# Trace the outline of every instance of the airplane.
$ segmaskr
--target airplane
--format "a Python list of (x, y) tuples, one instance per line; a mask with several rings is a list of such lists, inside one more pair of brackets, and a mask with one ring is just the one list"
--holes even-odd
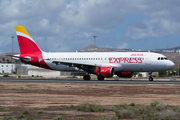
[(148, 72), (149, 74), (149, 81), (153, 81), (152, 72), (163, 71), (169, 70), (173, 68), (175, 66), (173, 62), (167, 59), (167, 57), (161, 54), (149, 52), (45, 52), (41, 50), (32, 38), (28, 33), (23, 26), (15, 26), (18, 41), (20, 50), (20, 54), (14, 55), (11, 57), (16, 60), (20, 60), (25, 63), (44, 68), (52, 70), (61, 71), (83, 71), (86, 73), (83, 78), (85, 80), (89, 80), (91, 79), (90, 74), (94, 74), (96, 75), (98, 80), (104, 80), (105, 78), (109, 78), (114, 76), (115, 74), (119, 77), (127, 78), (131, 78), (132, 77), (134, 72)]

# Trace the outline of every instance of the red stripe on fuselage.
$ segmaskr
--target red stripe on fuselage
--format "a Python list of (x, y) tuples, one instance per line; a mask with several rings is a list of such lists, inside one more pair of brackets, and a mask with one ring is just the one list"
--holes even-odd
[(42, 53), (35, 52), (37, 53), (27, 54), (20, 54), (20, 57), (31, 57), (31, 60), (30, 61), (26, 61), (22, 59), (20, 60), (23, 62), (27, 64), (29, 64), (40, 67), (48, 69), (52, 69), (51, 70), (53, 69), (51, 68), (47, 65), (43, 59)]

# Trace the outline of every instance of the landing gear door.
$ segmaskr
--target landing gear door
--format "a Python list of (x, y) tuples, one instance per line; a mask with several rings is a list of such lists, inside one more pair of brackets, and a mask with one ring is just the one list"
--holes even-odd
[(146, 58), (146, 65), (151, 65), (151, 53), (149, 52), (146, 56), (145, 60)]

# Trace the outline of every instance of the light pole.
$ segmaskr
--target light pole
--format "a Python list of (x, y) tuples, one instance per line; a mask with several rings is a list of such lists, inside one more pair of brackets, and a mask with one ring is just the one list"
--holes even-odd
[[(12, 40), (12, 56), (13, 54), (13, 40), (14, 36), (11, 36)], [(13, 60), (12, 62), (12, 75), (13, 73)], [(12, 58), (11, 59), (12, 61)]]
[(94, 38), (94, 51), (95, 49), (95, 40), (97, 36), (93, 36)]
[(178, 63), (178, 77), (179, 75), (179, 61)]

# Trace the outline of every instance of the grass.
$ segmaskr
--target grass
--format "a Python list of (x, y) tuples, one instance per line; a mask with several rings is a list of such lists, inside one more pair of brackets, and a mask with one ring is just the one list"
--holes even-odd
[(180, 113), (180, 108), (178, 107), (174, 108), (167, 105), (159, 104), (159, 103), (155, 101), (149, 105), (141, 105), (131, 106), (131, 104), (129, 105), (121, 105), (117, 106), (115, 110), (116, 116), (119, 119), (133, 119), (148, 120), (179, 120), (180, 118), (179, 111)]
[(82, 106), (77, 107), (77, 111), (86, 112), (104, 112), (105, 110), (105, 108), (103, 106), (99, 105), (94, 105), (86, 103), (87, 104), (80, 105)]
[[(76, 110), (82, 112), (101, 112), (101, 113), (98, 117), (95, 115), (91, 115), (94, 113), (89, 113), (87, 114), (91, 116), (90, 119), (91, 120), (110, 120), (129, 119), (148, 120), (179, 120), (180, 118), (180, 107), (176, 106), (170, 106), (166, 104), (159, 104), (157, 101), (153, 102), (148, 105), (143, 105), (132, 103), (128, 104), (114, 105), (96, 105), (90, 104), (88, 103), (77, 106), (72, 105), (66, 109), (62, 108), (63, 107), (52, 108), (48, 108), (40, 110), (32, 109), (31, 110), (27, 109), (21, 110), (13, 109), (9, 109), (7, 110), (11, 113), (15, 112), (17, 113), (18, 111), (18, 115), (8, 116), (7, 115), (3, 116), (0, 117), (0, 120), (13, 120), (22, 119), (24, 120), (43, 119), (43, 116), (47, 116), (52, 115), (50, 116), (52, 117), (47, 119), (60, 120), (66, 119), (67, 115), (65, 114), (61, 114), (61, 116), (58, 116), (58, 114), (47, 114), (49, 110), (50, 111), (59, 111), (62, 109), (64, 110), (62, 111), (73, 111), (75, 112)], [(77, 117), (75, 119), (82, 120), (88, 116), (82, 116), (84, 117), (77, 115), (72, 115)], [(5, 108), (1, 107), (1, 110), (8, 109), (6, 108)], [(96, 116), (98, 118), (91, 118), (92, 116)], [(107, 111), (111, 111), (112, 112), (107, 112)], [(113, 115), (112, 113), (113, 111)]]
[(19, 118), (24, 118), (25, 116), (25, 115), (21, 113), (19, 116)]
[(37, 113), (39, 114), (43, 113), (43, 110), (38, 110)]
[(60, 116), (56, 117), (54, 117), (53, 120), (62, 120), (64, 119)]
[(0, 106), (0, 111), (8, 111), (8, 109)]

